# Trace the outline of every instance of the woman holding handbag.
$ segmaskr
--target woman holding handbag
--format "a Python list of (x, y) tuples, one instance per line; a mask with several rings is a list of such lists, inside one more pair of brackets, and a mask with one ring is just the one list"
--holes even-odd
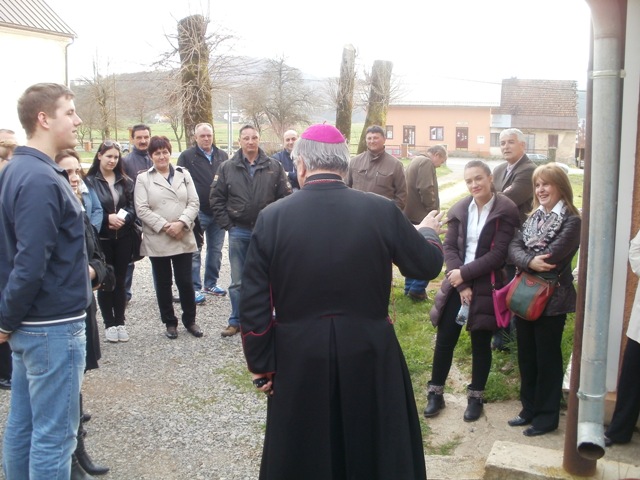
[(430, 313), (431, 321), (437, 328), (436, 345), (434, 351), (432, 376), (428, 384), (428, 403), (423, 415), (430, 417), (437, 415), (445, 405), (443, 394), (445, 384), (453, 359), (453, 352), (464, 324), (470, 333), (472, 348), (472, 380), (467, 389), (468, 405), (463, 417), (465, 421), (476, 421), (483, 411), (484, 391), (492, 361), (491, 340), (497, 327), (492, 296), (492, 275), (498, 288), (503, 284), (502, 268), (506, 260), (508, 247), (519, 222), (517, 206), (506, 196), (496, 194), (493, 188), (491, 170), (487, 164), (476, 159), (465, 165), (464, 176), (467, 187), (471, 195), (457, 202), (447, 213), (447, 231), (444, 243), (446, 275)]
[(536, 274), (552, 272), (559, 275), (556, 287), (540, 317), (532, 322), (516, 316), (515, 321), (518, 351), (518, 360), (521, 379), (520, 396), (522, 408), (517, 416), (508, 421), (509, 426), (531, 425), (522, 432), (527, 436), (537, 436), (553, 431), (558, 427), (563, 374), (561, 343), (567, 313), (575, 311), (576, 296), (571, 269), (571, 262), (579, 246), (581, 224), (580, 213), (573, 203), (573, 192), (567, 175), (555, 162), (536, 167), (532, 178), (534, 190), (533, 210), (509, 246), (509, 258), (518, 270)]

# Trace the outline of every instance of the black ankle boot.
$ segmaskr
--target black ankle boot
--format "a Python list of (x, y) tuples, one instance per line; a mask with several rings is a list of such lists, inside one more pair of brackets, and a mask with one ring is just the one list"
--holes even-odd
[(478, 420), (482, 413), (483, 409), (483, 397), (484, 391), (476, 391), (468, 390), (468, 405), (464, 413), (463, 419), (467, 422), (472, 422)]
[(446, 406), (444, 399), (443, 394), (439, 394), (435, 392), (429, 392), (427, 405), (424, 411), (424, 416), (428, 418), (438, 415), (440, 411)]
[(87, 452), (84, 443), (84, 439), (82, 435), (78, 435), (77, 440), (77, 446), (75, 451), (75, 455), (77, 458), (79, 463), (84, 470), (88, 473), (92, 475), (103, 475), (110, 471), (108, 467), (93, 464), (93, 461)]
[(85, 471), (79, 463), (78, 459), (75, 454), (72, 454), (71, 465), (71, 469), (70, 480), (96, 480)]

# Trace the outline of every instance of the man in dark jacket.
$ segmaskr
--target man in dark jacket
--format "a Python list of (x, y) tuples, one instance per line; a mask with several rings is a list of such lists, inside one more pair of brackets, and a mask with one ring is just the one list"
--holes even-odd
[[(503, 157), (506, 161), (495, 168), (493, 172), (493, 183), (497, 192), (503, 194), (514, 202), (518, 208), (520, 217), (520, 226), (524, 223), (532, 209), (533, 193), (532, 176), (536, 166), (525, 154), (526, 144), (524, 135), (518, 128), (504, 129), (500, 134), (500, 146)], [(508, 350), (507, 344), (512, 341), (511, 328), (500, 328), (495, 332), (492, 343), (492, 348), (502, 351)], [(505, 269), (508, 282), (515, 276), (515, 269), (514, 265), (506, 264)]]
[(211, 187), (210, 202), (217, 224), (229, 232), (229, 259), (231, 271), (231, 283), (229, 287), (229, 295), (232, 308), (227, 327), (221, 333), (223, 337), (233, 336), (240, 331), (239, 300), (243, 271), (252, 231), (259, 213), (265, 207), (271, 203), (290, 194), (292, 190), (282, 165), (276, 160), (267, 156), (259, 146), (259, 133), (252, 125), (245, 125), (240, 130), (239, 142), (241, 147), (230, 160), (221, 164)]
[[(122, 159), (126, 175), (135, 183), (139, 172), (148, 170), (153, 164), (147, 152), (149, 144), (151, 133), (150, 127), (145, 124), (135, 124), (131, 130), (131, 141), (133, 145), (132, 149), (128, 155)], [(132, 299), (132, 279), (136, 264), (132, 262), (128, 265), (125, 283), (125, 288), (127, 303)]]
[(289, 130), (284, 133), (283, 142), (284, 140), (284, 149), (281, 151), (274, 154), (273, 158), (277, 159), (282, 165), (294, 190), (298, 190), (299, 186), (294, 163), (291, 157), (291, 153), (296, 140), (299, 136), (295, 130)]
[(186, 168), (190, 173), (197, 191), (200, 203), (198, 216), (201, 227), (205, 235), (207, 248), (205, 261), (204, 284), (201, 283), (201, 246), (198, 251), (193, 253), (192, 270), (192, 276), (195, 292), (202, 290), (202, 293), (218, 296), (226, 296), (226, 291), (217, 285), (221, 263), (225, 232), (216, 222), (209, 201), (210, 190), (216, 172), (221, 163), (228, 159), (227, 153), (217, 148), (214, 144), (214, 131), (212, 125), (205, 123), (196, 124), (194, 137), (196, 145), (182, 152), (179, 157), (177, 164)]
[[(318, 480), (331, 478), (424, 480), (426, 476), (422, 438), (409, 372), (388, 313), (393, 262), (403, 275), (430, 280), (440, 273), (444, 256), (438, 236), (440, 215), (431, 214), (415, 228), (390, 199), (348, 188), (343, 181), (349, 163), (349, 151), (340, 131), (329, 125), (312, 125), (301, 135), (293, 149), (301, 191), (264, 209), (257, 218), (245, 266), (240, 307), (244, 352), (256, 386), (270, 394), (260, 480), (293, 479)], [(272, 317), (275, 308), (277, 325)]]
[(82, 122), (75, 110), (72, 91), (62, 85), (47, 83), (30, 86), (18, 100), (18, 115), (27, 136), (27, 145), (16, 148), (13, 158), (0, 175), (0, 317), (0, 343), (9, 341), (13, 354), (13, 369), (11, 403), (4, 435), (3, 465), (6, 478), (37, 478), (41, 479), (70, 478), (71, 456), (75, 449), (80, 410), (78, 401), (85, 365), (85, 316), (91, 301), (91, 290), (84, 235), (84, 221), (80, 203), (72, 191), (65, 172), (52, 160), (60, 150), (75, 147), (77, 128)]

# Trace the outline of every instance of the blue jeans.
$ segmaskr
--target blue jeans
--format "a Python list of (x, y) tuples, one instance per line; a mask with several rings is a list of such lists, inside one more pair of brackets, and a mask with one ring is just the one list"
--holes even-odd
[(60, 325), (38, 327), (22, 326), (11, 334), (10, 345), (12, 349), (13, 366), (11, 404), (4, 435), (3, 456), (3, 469), (7, 480), (37, 479), (66, 480), (70, 478), (71, 456), (76, 446), (76, 438), (79, 422), (79, 397), (85, 365), (86, 341), (84, 320)]
[[(212, 288), (216, 286), (218, 281), (221, 264), (222, 254), (222, 249), (224, 242), (225, 234), (225, 230), (219, 227), (213, 216), (204, 213), (200, 211), (198, 214), (202, 229), (205, 234), (206, 253), (204, 279), (204, 288)], [(200, 274), (201, 268), (201, 250), (193, 253), (192, 266), (192, 278), (195, 291), (199, 291), (202, 287)]]
[(405, 285), (404, 290), (405, 296), (411, 291), (417, 293), (426, 293), (426, 289), (429, 282), (427, 281), (414, 279), (406, 277), (405, 280)]
[(236, 227), (232, 227), (229, 231), (229, 256), (231, 275), (231, 283), (228, 290), (231, 304), (231, 312), (228, 323), (232, 326), (240, 327), (239, 307), (240, 291), (243, 271), (251, 238), (252, 231), (248, 229)]

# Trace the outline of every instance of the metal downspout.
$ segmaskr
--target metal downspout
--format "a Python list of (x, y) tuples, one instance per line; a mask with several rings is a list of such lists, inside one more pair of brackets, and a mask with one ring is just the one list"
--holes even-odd
[(586, 284), (584, 326), (579, 390), (577, 394), (579, 401), (577, 436), (577, 449), (581, 456), (590, 459), (598, 459), (604, 455), (604, 400), (606, 392), (606, 369), (609, 315), (611, 306), (618, 185), (620, 143), (622, 42), (621, 34), (623, 27), (621, 10), (626, 4), (625, 0), (613, 2), (609, 0), (586, 0), (591, 9), (594, 37), (592, 82), (593, 86), (592, 171), (592, 180), (590, 205), (598, 207), (591, 212), (589, 230), (589, 261)]

